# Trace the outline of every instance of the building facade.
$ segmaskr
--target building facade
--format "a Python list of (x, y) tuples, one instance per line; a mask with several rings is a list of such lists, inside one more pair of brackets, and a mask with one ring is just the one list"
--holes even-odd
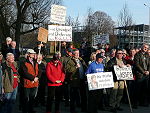
[(121, 27), (115, 28), (117, 29), (117, 33), (118, 43), (119, 48), (128, 48), (126, 47), (132, 48), (132, 47), (136, 48), (140, 48), (143, 43), (147, 43), (150, 44), (150, 29), (149, 25), (139, 24), (141, 25), (135, 25), (131, 26)]

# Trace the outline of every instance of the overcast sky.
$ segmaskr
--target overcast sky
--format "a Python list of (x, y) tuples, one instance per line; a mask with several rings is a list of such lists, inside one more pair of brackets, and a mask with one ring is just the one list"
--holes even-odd
[(128, 5), (128, 8), (130, 12), (133, 16), (133, 19), (136, 24), (149, 24), (149, 8), (145, 6), (144, 5), (145, 2), (150, 8), (150, 0), (63, 0), (63, 5), (67, 7), (67, 16), (70, 16), (75, 18), (79, 15), (80, 20), (82, 23), (87, 15), (87, 11), (89, 7), (90, 8), (95, 12), (96, 11), (102, 11), (106, 13), (110, 16), (111, 16), (114, 21), (117, 22), (118, 16), (120, 11), (125, 3)]

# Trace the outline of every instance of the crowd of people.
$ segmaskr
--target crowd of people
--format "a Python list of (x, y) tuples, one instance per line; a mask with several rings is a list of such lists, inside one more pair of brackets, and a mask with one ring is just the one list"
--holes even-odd
[[(143, 106), (148, 107), (150, 103), (150, 80), (149, 76), (150, 68), (150, 50), (148, 44), (143, 44), (140, 49), (130, 48), (130, 50), (111, 48), (108, 43), (104, 47), (100, 46), (96, 49), (91, 49), (88, 43), (84, 41), (79, 49), (74, 47), (73, 43), (62, 42), (61, 51), (54, 53), (51, 60), (46, 62), (46, 54), (44, 49), (42, 49), (43, 45), (42, 43), (38, 43), (38, 46), (33, 49), (28, 49), (24, 58), (20, 61), (20, 53), (18, 49), (16, 49), (16, 42), (9, 37), (6, 40), (6, 44), (3, 45), (0, 55), (0, 113), (12, 113), (16, 100), (17, 94), (19, 98), (19, 109), (24, 113), (37, 113), (34, 109), (35, 106), (45, 106), (46, 108), (45, 113), (52, 113), (54, 107), (55, 113), (61, 113), (61, 103), (63, 99), (66, 107), (70, 107), (70, 113), (77, 113), (78, 106), (81, 110), (81, 112), (88, 113), (98, 113), (98, 109), (104, 110), (108, 110), (111, 112), (116, 113), (123, 110), (121, 106), (121, 102), (127, 103), (127, 97), (126, 93), (124, 89), (124, 83), (125, 84), (123, 80), (118, 80), (114, 70), (114, 66), (118, 65), (121, 69), (125, 66), (131, 66), (133, 74), (134, 75), (133, 80), (127, 81), (128, 88), (129, 94), (131, 100), (132, 108), (138, 109), (139, 106)], [(101, 72), (112, 72), (113, 74), (114, 88), (108, 88), (92, 90), (88, 90), (87, 74), (96, 73)], [(95, 84), (91, 84), (91, 87), (97, 87), (97, 83)], [(93, 76), (93, 82), (96, 77), (97, 76)], [(52, 105), (55, 104), (55, 107)]]

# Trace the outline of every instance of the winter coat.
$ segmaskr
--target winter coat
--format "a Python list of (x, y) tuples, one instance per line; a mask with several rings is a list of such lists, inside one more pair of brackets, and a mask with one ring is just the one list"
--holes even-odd
[[(62, 85), (63, 81), (64, 83), (65, 76), (62, 64), (59, 60), (57, 65), (54, 64), (53, 60), (51, 60), (48, 64), (47, 62), (46, 69), (46, 73), (48, 81), (48, 86), (58, 86)], [(60, 83), (56, 83), (56, 80), (60, 80), (62, 82)]]
[[(3, 63), (2, 64), (3, 78), (3, 84), (4, 92), (7, 93), (13, 92), (14, 88), (13, 90), (14, 78), (14, 74), (12, 69), (8, 63), (7, 61)], [(16, 62), (13, 63), (16, 69), (18, 70), (18, 67)], [(19, 74), (17, 71), (17, 73), (18, 77), (17, 75), (18, 81), (19, 83)]]
[[(150, 68), (149, 55), (147, 53), (143, 54), (140, 50), (139, 52), (135, 54), (134, 58), (135, 66), (136, 74), (136, 78), (139, 78), (146, 77), (146, 74), (145, 76), (144, 71), (149, 71), (150, 73)], [(144, 61), (146, 63), (147, 67), (147, 69), (144, 69)]]
[[(66, 65), (66, 70), (65, 68), (67, 74), (68, 73), (70, 76), (70, 86), (73, 87), (79, 87), (80, 83), (79, 68), (76, 68), (77, 63), (76, 62), (75, 58), (73, 57), (71, 57)], [(84, 71), (85, 73), (87, 69), (87, 66), (84, 60), (80, 57), (79, 58), (79, 59), (82, 64)], [(86, 80), (86, 77), (85, 74), (83, 79)]]
[(40, 82), (33, 82), (35, 77), (41, 78), (40, 77), (38, 66), (38, 63), (36, 61), (32, 61), (34, 62), (34, 67), (28, 59), (26, 59), (26, 61), (21, 65), (22, 71), (22, 75), (21, 73), (23, 80), (23, 86), (26, 88), (31, 88), (38, 87), (39, 83)]
[[(113, 73), (113, 79), (115, 83), (117, 81), (117, 77), (114, 70), (114, 65), (117, 65), (117, 61), (115, 56), (114, 58), (110, 59), (107, 64), (106, 70)], [(126, 65), (126, 61), (123, 59), (122, 59), (124, 64)]]

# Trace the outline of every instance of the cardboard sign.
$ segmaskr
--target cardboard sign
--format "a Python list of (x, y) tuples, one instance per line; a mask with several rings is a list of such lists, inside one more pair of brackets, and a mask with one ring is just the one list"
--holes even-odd
[(47, 43), (48, 34), (48, 30), (41, 27), (39, 28), (38, 37), (38, 41), (40, 41), (46, 43)]
[(94, 90), (98, 89), (109, 88), (114, 87), (113, 77), (112, 72), (101, 72), (99, 73), (87, 74), (88, 86), (89, 90)]
[(127, 66), (129, 67), (125, 66), (122, 68), (121, 68), (118, 66), (114, 66), (114, 70), (117, 77), (117, 80), (133, 80), (133, 75), (131, 66)]
[(58, 5), (53, 5), (52, 4), (51, 9), (50, 22), (60, 24), (65, 24), (66, 14), (66, 7)]
[(72, 27), (70, 26), (61, 26), (53, 25), (49, 25), (48, 28), (48, 41), (62, 41), (71, 42), (72, 40)]

